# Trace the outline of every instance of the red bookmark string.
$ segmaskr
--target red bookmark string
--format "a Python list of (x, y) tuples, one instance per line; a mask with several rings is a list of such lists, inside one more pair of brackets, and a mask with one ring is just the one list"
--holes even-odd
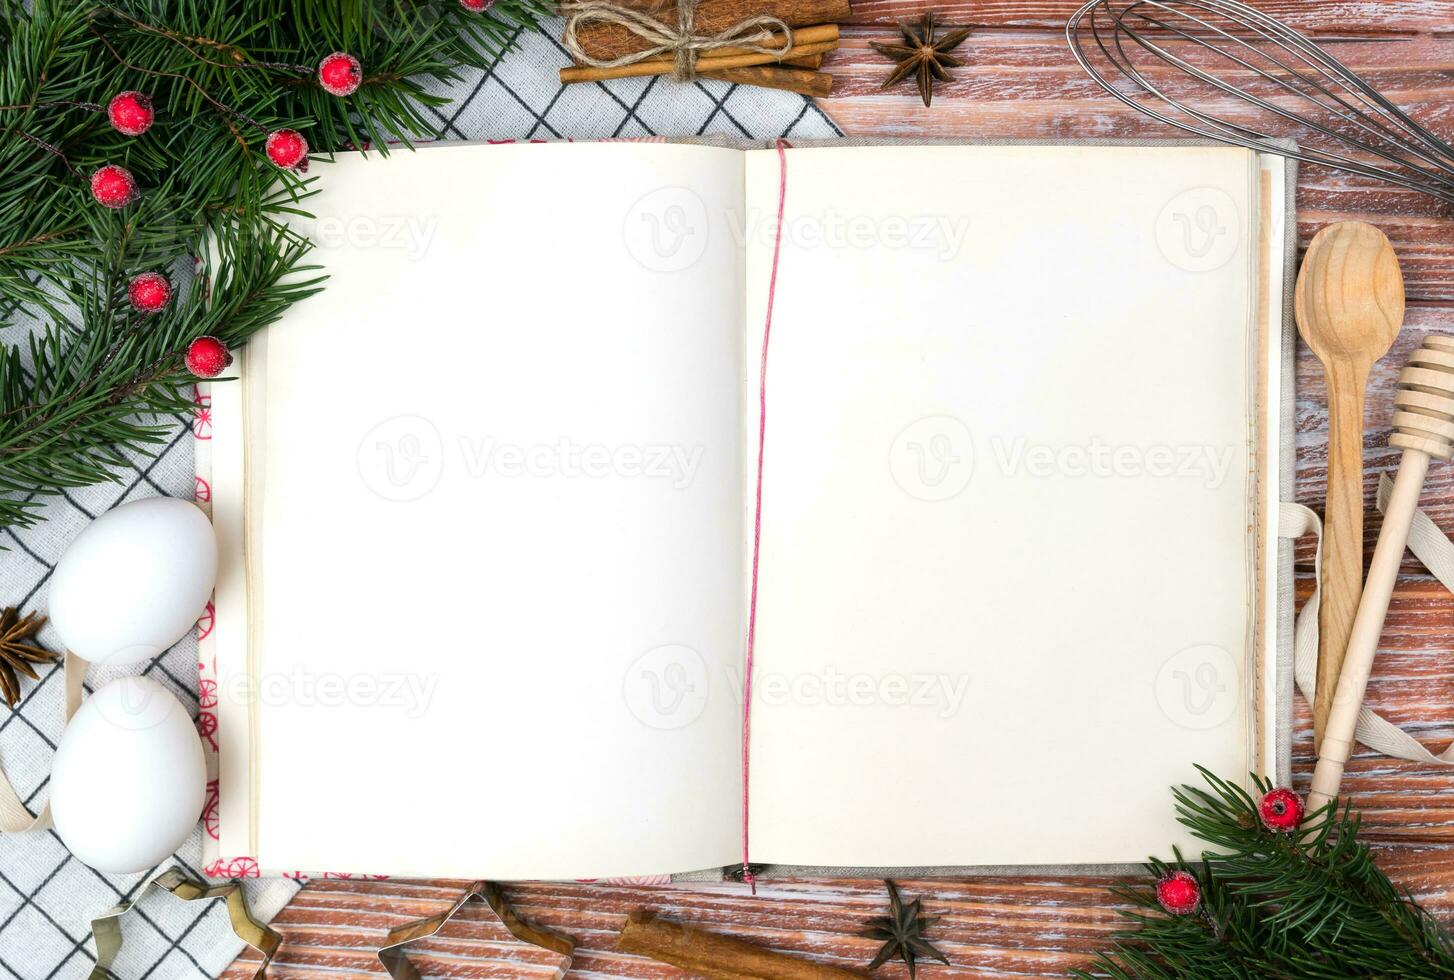
[(749, 859), (750, 747), (752, 690), (756, 627), (762, 518), (763, 463), (765, 445), (768, 355), (782, 238), (787, 180), (786, 141), (779, 139), (776, 144), (779, 162), (779, 191), (777, 217), (760, 360), (759, 422), (752, 565), (751, 572), (749, 617), (746, 644), (742, 737), (742, 846), (743, 880), (755, 891), (755, 880)]

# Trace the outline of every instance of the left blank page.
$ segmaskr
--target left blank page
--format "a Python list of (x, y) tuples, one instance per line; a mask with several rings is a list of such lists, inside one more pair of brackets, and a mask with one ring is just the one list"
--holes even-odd
[(303, 223), (330, 278), (324, 293), (298, 306), (250, 353), (267, 404), (249, 409), (249, 527), (250, 653), (256, 690), (252, 811), (258, 860), (263, 867), (501, 878), (605, 877), (685, 871), (732, 862), (740, 843), (739, 697), (726, 682), (735, 677), (741, 642), (740, 348), (742, 257), (729, 212), (741, 210), (742, 154), (714, 148), (635, 144), (433, 147), (389, 156), (342, 154), (307, 205), (318, 219)]

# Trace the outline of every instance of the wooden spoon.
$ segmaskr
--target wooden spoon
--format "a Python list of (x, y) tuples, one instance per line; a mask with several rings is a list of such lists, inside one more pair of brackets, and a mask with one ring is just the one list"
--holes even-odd
[(1316, 695), (1313, 707), (1315, 748), (1320, 747), (1362, 590), (1363, 548), (1363, 433), (1364, 395), (1371, 366), (1389, 350), (1401, 326), (1405, 308), (1404, 286), (1398, 259), (1383, 232), (1362, 222), (1340, 222), (1321, 229), (1309, 246), (1296, 283), (1295, 314), (1300, 336), (1323, 364), (1329, 406), (1329, 436)]

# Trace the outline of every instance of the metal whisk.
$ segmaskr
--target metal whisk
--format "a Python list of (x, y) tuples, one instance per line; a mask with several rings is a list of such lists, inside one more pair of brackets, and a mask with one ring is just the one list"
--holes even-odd
[[(1413, 119), (1352, 70), (1298, 31), (1238, 0), (1090, 0), (1069, 19), (1066, 34), (1075, 58), (1099, 85), (1123, 103), (1162, 122), (1211, 140), (1282, 154), (1303, 161), (1383, 180), (1454, 204), (1454, 148)], [(1295, 137), (1298, 149), (1268, 146), (1266, 140)], [(1240, 104), (1255, 110), (1227, 112)]]

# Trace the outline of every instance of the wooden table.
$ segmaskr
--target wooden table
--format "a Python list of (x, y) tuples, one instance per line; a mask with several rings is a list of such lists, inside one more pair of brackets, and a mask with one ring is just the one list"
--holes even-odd
[[(950, 0), (938, 8), (943, 23), (981, 27), (957, 53), (969, 61), (953, 83), (937, 85), (934, 106), (925, 110), (908, 84), (882, 93), (886, 64), (866, 43), (893, 35), (893, 22), (925, 9), (906, 0), (856, 0), (856, 25), (846, 29), (844, 47), (824, 64), (836, 77), (835, 95), (820, 104), (848, 135), (1026, 137), (1166, 136), (1168, 132), (1102, 95), (1072, 62), (1062, 29), (1077, 0)], [(742, 885), (639, 888), (544, 883), (509, 888), (522, 913), (575, 935), (581, 947), (574, 976), (673, 977), (681, 972), (611, 951), (612, 940), (626, 913), (639, 905), (783, 949), (795, 950), (845, 965), (866, 965), (875, 943), (854, 935), (885, 906), (882, 883), (870, 880), (793, 880), (763, 884), (753, 898)], [(922, 896), (929, 912), (943, 918), (933, 933), (955, 968), (927, 967), (925, 977), (1062, 975), (1101, 946), (1118, 919), (1104, 879), (1037, 879), (903, 880), (905, 893)], [(1377, 476), (1397, 464), (1386, 445), (1395, 375), (1426, 330), (1454, 331), (1454, 221), (1448, 209), (1418, 195), (1306, 167), (1299, 190), (1300, 241), (1331, 221), (1360, 217), (1384, 228), (1402, 260), (1409, 302), (1406, 326), (1393, 351), (1375, 370), (1366, 423), (1368, 552), (1379, 524), (1371, 501)], [(1445, 136), (1454, 131), (1454, 0), (1264, 0), (1261, 8), (1327, 40), (1340, 58)], [(1364, 837), (1377, 846), (1383, 868), (1454, 926), (1454, 773), (1362, 754), (1353, 759), (1343, 788), (1364, 812)], [(309, 883), (274, 923), (287, 936), (273, 975), (312, 978), (381, 975), (374, 952), (388, 928), (444, 909), (459, 883), (317, 880)], [(1393, 602), (1368, 702), (1439, 748), (1454, 732), (1454, 598), (1410, 560)], [(506, 977), (547, 973), (544, 958), (525, 951), (476, 913), (424, 947), (416, 960), (424, 973), (457, 977)], [(1327, 458), (1323, 379), (1315, 359), (1303, 348), (1298, 354), (1298, 500), (1320, 509)], [(1439, 466), (1429, 478), (1422, 504), (1446, 530), (1454, 530), (1454, 467)], [(1294, 765), (1298, 790), (1305, 793), (1312, 760), (1308, 710), (1299, 697)], [(1300, 596), (1309, 591), (1312, 553), (1306, 546), (1299, 552)], [(250, 973), (240, 962), (227, 976), (241, 978)], [(897, 966), (879, 975), (906, 976)]]

